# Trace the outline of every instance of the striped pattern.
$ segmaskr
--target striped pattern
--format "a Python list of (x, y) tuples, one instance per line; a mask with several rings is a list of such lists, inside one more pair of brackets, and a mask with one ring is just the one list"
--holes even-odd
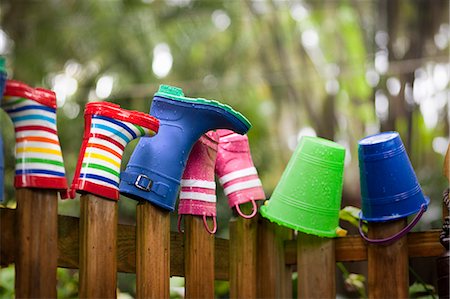
[[(15, 128), (16, 146), (15, 150), (16, 154), (16, 168), (15, 172), (16, 178), (26, 176), (33, 179), (16, 179), (16, 181), (29, 182), (24, 185), (15, 187), (37, 187), (61, 189), (67, 188), (65, 180), (65, 170), (59, 141), (57, 133), (56, 120), (56, 109), (41, 104), (32, 100), (20, 97), (4, 96), (3, 100), (2, 107), (8, 114), (13, 122)], [(49, 186), (33, 186), (33, 182), (37, 182), (34, 178), (42, 178), (49, 182), (48, 179), (55, 178), (55, 185)]]
[(127, 144), (132, 140), (139, 137), (148, 136), (152, 136), (156, 133), (149, 129), (129, 122), (116, 120), (109, 117), (98, 115), (93, 115), (90, 128), (90, 136), (86, 146), (82, 160), (81, 170), (79, 176), (79, 180), (99, 185), (110, 189), (114, 192), (118, 191), (122, 155)]
[(190, 179), (181, 179), (181, 185), (180, 200), (193, 200), (205, 202), (216, 203), (216, 194), (215, 196), (216, 185), (214, 181), (209, 181)]
[(247, 168), (232, 172), (225, 175), (219, 178), (220, 183), (224, 188), (224, 192), (227, 196), (233, 193), (244, 190), (254, 188), (261, 188), (262, 184), (260, 180), (257, 175), (257, 171), (255, 167)]

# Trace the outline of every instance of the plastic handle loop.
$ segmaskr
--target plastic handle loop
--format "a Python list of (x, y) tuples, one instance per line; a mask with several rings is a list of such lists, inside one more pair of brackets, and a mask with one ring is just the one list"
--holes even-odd
[[(207, 216), (205, 215), (203, 215), (203, 220), (204, 226), (208, 233), (213, 234), (215, 234), (217, 230), (217, 223), (216, 218), (217, 217), (213, 216), (213, 225), (214, 225), (212, 230), (210, 230), (207, 221)], [(181, 228), (182, 215), (178, 215), (177, 226), (178, 232), (180, 233), (184, 233), (184, 229), (183, 231)]]
[(362, 221), (360, 217), (359, 221), (359, 232), (362, 238), (369, 243), (374, 244), (383, 245), (391, 243), (396, 241), (401, 238), (409, 232), (418, 222), (425, 211), (426, 211), (427, 207), (425, 204), (422, 204), (419, 212), (411, 222), (410, 224), (409, 224), (400, 231), (394, 235), (390, 237), (382, 239), (371, 239), (366, 236), (362, 230)]
[(257, 208), (256, 201), (252, 199), (251, 201), (252, 203), (252, 213), (249, 215), (244, 214), (240, 209), (239, 206), (239, 204), (235, 206), (237, 213), (242, 217), (246, 219), (250, 219), (254, 217), (255, 216), (257, 212)]
[(214, 225), (212, 230), (210, 230), (207, 222), (207, 216), (205, 215), (203, 215), (203, 221), (205, 228), (208, 232), (209, 233), (214, 235), (217, 230), (217, 223), (216, 218), (215, 216), (211, 217), (213, 218), (213, 225)]
[(178, 215), (177, 226), (177, 228), (179, 233), (184, 233), (184, 229), (183, 231), (181, 228), (182, 215)]

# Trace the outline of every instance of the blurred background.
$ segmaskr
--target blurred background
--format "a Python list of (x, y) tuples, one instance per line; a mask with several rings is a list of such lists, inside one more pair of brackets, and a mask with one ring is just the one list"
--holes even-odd
[[(182, 87), (187, 96), (214, 99), (230, 105), (245, 115), (253, 124), (249, 136), (253, 158), (269, 198), (301, 136), (312, 135), (334, 140), (347, 148), (343, 205), (360, 206), (357, 142), (364, 136), (393, 129), (400, 133), (424, 192), (431, 198), (431, 205), (416, 229), (423, 230), (441, 227), (441, 192), (448, 186), (442, 175), (443, 158), (449, 142), (450, 99), (450, 51), (449, 1), (364, 0), (242, 1), (147, 0), (99, 1), (52, 0), (32, 1), (3, 0), (0, 4), (0, 54), (7, 58), (8, 77), (55, 91), (58, 99), (58, 128), (69, 184), (75, 169), (83, 131), (83, 114), (85, 103), (92, 101), (109, 101), (120, 104), (124, 108), (148, 112), (153, 95), (161, 83)], [(0, 111), (1, 129), (5, 143), (6, 206), (14, 208), (14, 142), (12, 124), (5, 112)], [(222, 191), (218, 189), (218, 237), (228, 237), (228, 222), (232, 215)], [(76, 296), (76, 271), (61, 270), (59, 277), (63, 284), (59, 290), (61, 297)], [(119, 211), (121, 223), (135, 223), (135, 202), (121, 197)], [(125, 297), (134, 295), (134, 275), (119, 274), (119, 287)], [(79, 200), (59, 202), (59, 214), (78, 216)], [(12, 267), (0, 270), (0, 294), (8, 294)], [(427, 283), (435, 284), (434, 264), (423, 260), (426, 265), (423, 275)], [(218, 296), (227, 296), (227, 285), (218, 283)], [(135, 141), (126, 149), (123, 168), (135, 145)], [(340, 297), (359, 296), (343, 290)], [(173, 285), (182, 288), (183, 281), (173, 279)], [(175, 213), (171, 230), (176, 230)]]

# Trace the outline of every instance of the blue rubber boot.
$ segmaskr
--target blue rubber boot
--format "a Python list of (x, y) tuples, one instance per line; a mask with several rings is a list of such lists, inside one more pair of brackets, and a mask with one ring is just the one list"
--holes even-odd
[(245, 117), (228, 106), (217, 102), (203, 99), (196, 99), (184, 97), (182, 89), (165, 85), (161, 85), (158, 92), (154, 96), (151, 108), (149, 113), (160, 120), (160, 126), (158, 134), (151, 138), (141, 138), (134, 151), (125, 170), (121, 174), (120, 193), (135, 200), (145, 200), (166, 210), (173, 211), (180, 185), (181, 178), (186, 165), (187, 159), (194, 143), (205, 133), (211, 130), (224, 128), (232, 130), (240, 134), (244, 134), (250, 129), (251, 125)]
[[(0, 133), (0, 201), (1, 203), (4, 199), (4, 161), (3, 148), (3, 144), (1, 132)], [(7, 76), (5, 66), (5, 59), (2, 57), (0, 57), (0, 104), (1, 106), (1, 101), (3, 97), (3, 93), (6, 82)]]

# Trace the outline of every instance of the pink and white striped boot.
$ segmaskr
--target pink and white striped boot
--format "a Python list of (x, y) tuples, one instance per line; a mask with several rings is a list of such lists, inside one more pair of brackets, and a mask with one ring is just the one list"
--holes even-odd
[[(216, 186), (214, 178), (214, 171), (218, 147), (219, 137), (215, 131), (210, 131), (201, 136), (199, 140), (195, 143), (190, 153), (182, 178), (181, 183), (180, 200), (178, 208), (178, 229), (180, 232), (181, 218), (183, 214), (196, 215), (202, 216), (206, 230), (211, 234), (215, 233), (217, 229), (216, 214)], [(214, 226), (211, 231), (206, 223), (206, 217), (213, 217)]]
[[(216, 131), (219, 135), (219, 146), (215, 170), (221, 184), (224, 189), (224, 193), (228, 198), (228, 203), (231, 208), (236, 208), (237, 213), (241, 216), (248, 219), (254, 217), (257, 212), (256, 200), (265, 200), (265, 196), (263, 188), (256, 169), (253, 163), (250, 151), (248, 139), (247, 135), (240, 135), (229, 130), (221, 129)], [(248, 202), (252, 202), (253, 206), (253, 210), (251, 214), (247, 215), (241, 212), (239, 205)]]

